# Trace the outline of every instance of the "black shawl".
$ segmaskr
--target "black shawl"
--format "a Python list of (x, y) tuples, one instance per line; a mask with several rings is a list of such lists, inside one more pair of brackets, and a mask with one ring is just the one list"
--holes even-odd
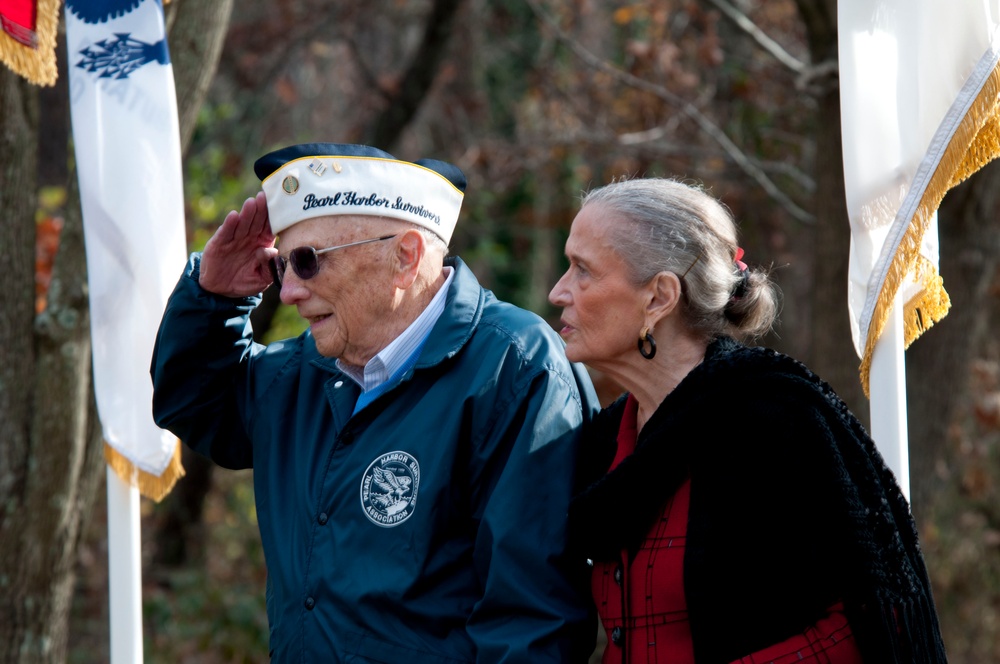
[(712, 342), (704, 360), (666, 398), (640, 432), (635, 453), (605, 475), (614, 453), (625, 397), (603, 411), (586, 434), (580, 491), (570, 510), (570, 535), (580, 554), (594, 560), (617, 560), (623, 550), (635, 552), (667, 499), (690, 474), (691, 500), (683, 575), (696, 657), (699, 663), (728, 662), (794, 635), (820, 618), (831, 604), (843, 599), (851, 626), (866, 662), (933, 663), (946, 661), (928, 578), (908, 504), (866, 430), (831, 388), (799, 362), (765, 348), (748, 348), (726, 337)]

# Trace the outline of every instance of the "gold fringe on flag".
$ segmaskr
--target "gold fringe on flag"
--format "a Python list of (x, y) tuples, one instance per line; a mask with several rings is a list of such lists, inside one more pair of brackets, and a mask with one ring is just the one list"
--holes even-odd
[(906, 275), (913, 270), (924, 290), (904, 305), (904, 349), (924, 332), (946, 316), (950, 307), (950, 300), (935, 266), (919, 254), (923, 237), (945, 194), (992, 160), (1000, 155), (1000, 64), (991, 72), (945, 150), (922, 196), (918, 207), (891, 262), (873, 311), (860, 369), (864, 393), (869, 396), (869, 381), (872, 357), (876, 343), (884, 330), (895, 297)]
[(61, 0), (37, 0), (36, 29), (37, 43), (33, 48), (22, 43), (0, 30), (0, 59), (13, 71), (35, 85), (48, 86), (54, 85), (57, 79), (57, 70), (55, 50)]
[(185, 475), (181, 460), (181, 454), (180, 441), (177, 441), (172, 459), (160, 477), (136, 468), (132, 462), (119, 452), (105, 442), (104, 447), (104, 456), (107, 463), (124, 482), (138, 487), (140, 494), (159, 503), (172, 489), (178, 480)]

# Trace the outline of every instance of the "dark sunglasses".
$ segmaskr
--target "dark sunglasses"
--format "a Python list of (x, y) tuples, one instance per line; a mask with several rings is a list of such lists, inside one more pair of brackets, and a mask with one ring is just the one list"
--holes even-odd
[(319, 255), (345, 248), (395, 238), (396, 234), (393, 234), (331, 247), (319, 249), (309, 246), (301, 246), (290, 251), (287, 258), (278, 255), (269, 262), (273, 280), (277, 285), (282, 285), (286, 268), (289, 263), (297, 276), (301, 279), (306, 280), (313, 278), (319, 272)]

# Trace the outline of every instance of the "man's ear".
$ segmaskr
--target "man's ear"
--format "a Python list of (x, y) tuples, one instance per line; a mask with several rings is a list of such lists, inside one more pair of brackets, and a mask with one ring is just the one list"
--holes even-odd
[(426, 252), (426, 243), (422, 233), (414, 229), (408, 229), (397, 237), (395, 255), (395, 265), (396, 269), (393, 283), (399, 290), (404, 290), (410, 287), (416, 279)]
[(682, 287), (680, 279), (674, 272), (662, 271), (653, 277), (647, 286), (647, 298), (645, 304), (645, 319), (648, 326), (654, 328), (658, 323), (676, 311), (680, 302), (682, 294)]

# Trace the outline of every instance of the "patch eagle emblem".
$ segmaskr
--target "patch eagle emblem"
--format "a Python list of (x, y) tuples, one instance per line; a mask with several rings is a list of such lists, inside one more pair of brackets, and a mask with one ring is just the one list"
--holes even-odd
[(394, 451), (379, 456), (369, 465), (362, 478), (360, 494), (363, 511), (369, 520), (381, 527), (392, 527), (398, 525), (410, 517), (414, 510), (420, 478), (419, 464), (413, 456), (404, 451)]

